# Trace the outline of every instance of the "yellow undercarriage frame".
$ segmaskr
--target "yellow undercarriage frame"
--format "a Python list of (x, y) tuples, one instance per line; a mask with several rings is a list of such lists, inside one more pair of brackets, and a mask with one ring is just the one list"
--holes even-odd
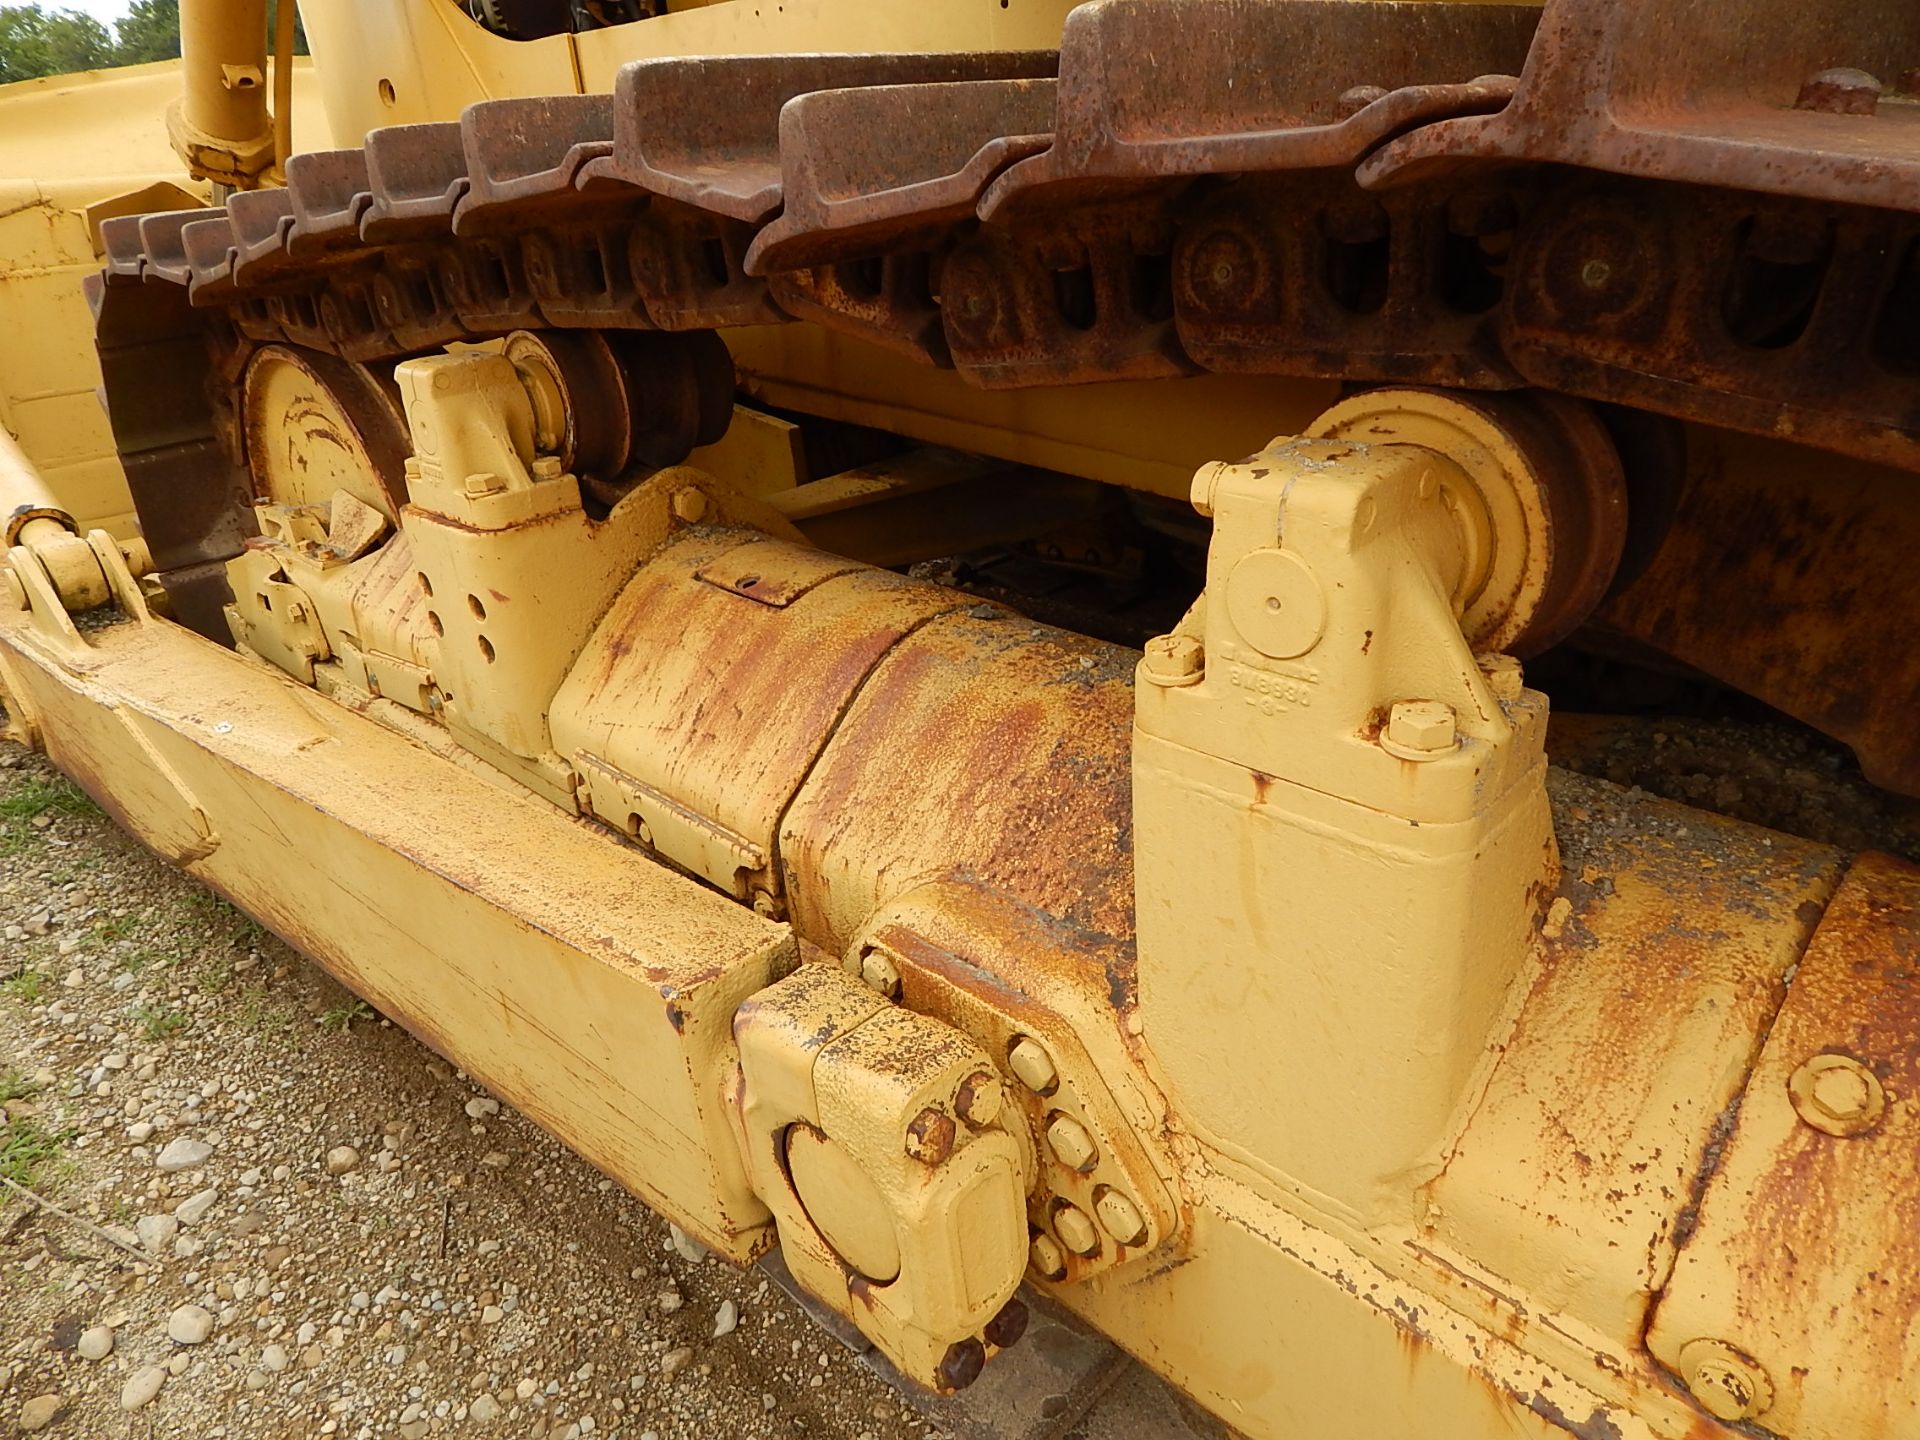
[[(723, 1255), (742, 1262), (779, 1243), (799, 1280), (924, 1385), (958, 1390), (1020, 1333), (1011, 1299), (1024, 1281), (1079, 1314), (1252, 1437), (1697, 1436), (1766, 1432), (1820, 1440), (1920, 1434), (1911, 1346), (1920, 1047), (1920, 875), (1548, 771), (1545, 701), (1496, 647), (1537, 593), (1524, 520), (1543, 477), (1525, 446), (1449, 398), (1374, 392), (1240, 462), (1201, 469), (1192, 500), (1214, 525), (1204, 595), (1140, 657), (807, 547), (781, 519), (699, 470), (662, 470), (597, 520), (555, 458), (538, 454), (524, 382), (502, 355), (469, 351), (400, 367), (413, 448), (407, 504), (391, 515), (349, 493), (260, 507), (262, 537), (229, 566), (239, 657), (149, 611), (139, 551), (75, 533), (45, 504), (17, 528), (0, 597), (0, 686), (15, 735), (43, 746), (133, 833), (241, 905)], [(33, 490), (16, 457), (8, 495)]]

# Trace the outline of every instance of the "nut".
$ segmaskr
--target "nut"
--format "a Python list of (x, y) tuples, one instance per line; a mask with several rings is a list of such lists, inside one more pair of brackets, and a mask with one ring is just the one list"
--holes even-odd
[(1051, 1094), (1058, 1086), (1057, 1069), (1041, 1042), (1027, 1036), (1020, 1036), (1009, 1049), (1009, 1064), (1017, 1078), (1032, 1092), (1043, 1095)]
[(938, 1165), (952, 1153), (957, 1132), (956, 1124), (952, 1118), (929, 1106), (921, 1110), (907, 1128), (905, 1148), (909, 1156), (927, 1165)]
[(1428, 759), (1451, 751), (1458, 744), (1457, 723), (1453, 709), (1441, 701), (1412, 700), (1393, 703), (1381, 739), (1383, 747), (1402, 759)]
[(1085, 1128), (1072, 1117), (1056, 1111), (1049, 1117), (1046, 1132), (1049, 1147), (1058, 1160), (1072, 1170), (1083, 1173), (1091, 1170), (1098, 1158), (1097, 1146)]
[(1204, 672), (1204, 651), (1200, 641), (1190, 636), (1172, 634), (1153, 637), (1146, 642), (1143, 663), (1146, 677), (1155, 683), (1173, 686), (1189, 684), (1201, 678)]
[(1750, 1357), (1718, 1339), (1699, 1339), (1682, 1346), (1679, 1358), (1683, 1377), (1696, 1399), (1716, 1418), (1728, 1421), (1750, 1419), (1765, 1413), (1773, 1403), (1773, 1386), (1765, 1371)]
[(998, 1077), (983, 1071), (976, 1071), (961, 1084), (955, 1098), (955, 1110), (970, 1125), (979, 1128), (992, 1124), (1000, 1112), (1004, 1097), (1003, 1087)]
[(1877, 1076), (1866, 1065), (1849, 1055), (1823, 1052), (1802, 1064), (1788, 1080), (1789, 1098), (1802, 1121), (1822, 1133), (1842, 1138), (1863, 1134), (1876, 1126), (1885, 1111), (1885, 1092)]
[(1146, 1224), (1136, 1205), (1122, 1192), (1106, 1187), (1096, 1197), (1095, 1210), (1103, 1228), (1118, 1244), (1130, 1246), (1136, 1245), (1145, 1238)]
[(860, 973), (863, 980), (869, 987), (890, 1000), (897, 1000), (901, 992), (901, 978), (897, 967), (886, 953), (877, 949), (868, 949), (862, 956), (860, 962)]
[(674, 516), (686, 524), (696, 524), (705, 518), (708, 510), (708, 500), (703, 491), (690, 486), (674, 492), (671, 503)]
[(1100, 1248), (1099, 1234), (1092, 1220), (1078, 1207), (1063, 1202), (1052, 1218), (1054, 1233), (1069, 1250), (1084, 1257), (1096, 1254)]

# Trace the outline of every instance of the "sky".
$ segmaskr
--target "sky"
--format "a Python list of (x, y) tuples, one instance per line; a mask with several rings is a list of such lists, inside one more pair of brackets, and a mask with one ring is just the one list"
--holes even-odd
[(75, 9), (91, 15), (111, 29), (114, 23), (126, 15), (130, 7), (131, 0), (43, 0), (43, 9)]

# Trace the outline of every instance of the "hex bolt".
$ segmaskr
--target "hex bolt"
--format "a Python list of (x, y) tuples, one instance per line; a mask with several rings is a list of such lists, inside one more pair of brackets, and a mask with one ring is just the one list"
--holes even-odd
[(533, 460), (530, 470), (532, 477), (535, 481), (549, 481), (558, 480), (565, 472), (563, 462), (557, 456), (538, 456)]
[(1095, 1210), (1103, 1228), (1119, 1244), (1129, 1246), (1135, 1245), (1145, 1238), (1146, 1223), (1136, 1205), (1123, 1192), (1107, 1187), (1096, 1198)]
[(1072, 1204), (1063, 1203), (1053, 1217), (1053, 1232), (1065, 1246), (1074, 1253), (1084, 1257), (1096, 1254), (1100, 1248), (1099, 1232), (1087, 1214)]
[(1454, 710), (1443, 702), (1428, 700), (1408, 700), (1394, 703), (1391, 707), (1387, 724), (1382, 734), (1383, 747), (1403, 759), (1431, 759), (1453, 750), (1458, 743), (1457, 722)]
[(983, 1332), (983, 1339), (998, 1349), (1006, 1349), (1017, 1343), (1026, 1331), (1030, 1319), (1028, 1308), (1019, 1299), (1011, 1299), (988, 1323)]
[(1820, 1132), (1840, 1138), (1862, 1135), (1877, 1125), (1885, 1111), (1885, 1092), (1877, 1076), (1865, 1064), (1851, 1056), (1834, 1053), (1815, 1055), (1799, 1067), (1788, 1080), (1789, 1098), (1801, 1120)]
[(482, 498), (503, 491), (506, 487), (500, 477), (491, 473), (482, 473), (467, 476), (464, 483), (464, 494), (470, 498)]
[(697, 488), (689, 486), (675, 492), (671, 503), (674, 516), (685, 524), (696, 524), (705, 518), (708, 510), (707, 496)]
[(1190, 636), (1178, 635), (1163, 635), (1148, 639), (1144, 651), (1144, 670), (1146, 678), (1156, 684), (1167, 686), (1184, 686), (1199, 680), (1204, 675), (1204, 651), (1200, 641)]
[(952, 1118), (931, 1107), (922, 1109), (907, 1128), (905, 1146), (908, 1155), (926, 1165), (933, 1166), (942, 1163), (953, 1151), (957, 1128)]
[(1683, 1345), (1679, 1358), (1684, 1379), (1695, 1398), (1716, 1418), (1727, 1421), (1751, 1419), (1765, 1413), (1773, 1403), (1773, 1387), (1769, 1376), (1756, 1361), (1723, 1341), (1701, 1338)]
[(1043, 1234), (1034, 1237), (1030, 1246), (1030, 1263), (1036, 1273), (1049, 1280), (1058, 1280), (1066, 1275), (1066, 1260), (1065, 1253), (1060, 1245), (1052, 1236)]
[(984, 1347), (979, 1340), (970, 1337), (950, 1345), (937, 1368), (938, 1387), (944, 1392), (951, 1393), (967, 1388), (978, 1378), (986, 1362)]
[(976, 1071), (961, 1084), (955, 1096), (955, 1109), (966, 1122), (976, 1128), (982, 1128), (993, 1123), (1000, 1112), (1004, 1097), (1003, 1087), (998, 1077), (984, 1071)]
[(1028, 1036), (1020, 1036), (1009, 1049), (1009, 1064), (1016, 1076), (1028, 1090), (1041, 1095), (1051, 1094), (1058, 1086), (1057, 1070), (1050, 1056), (1040, 1042)]
[(1092, 1169), (1098, 1158), (1097, 1146), (1085, 1127), (1072, 1117), (1056, 1111), (1048, 1120), (1046, 1134), (1049, 1147), (1056, 1158), (1070, 1169), (1083, 1174)]
[(1483, 676), (1496, 698), (1504, 702), (1513, 702), (1520, 700), (1524, 687), (1524, 673), (1520, 661), (1511, 655), (1496, 653), (1477, 655), (1476, 662)]
[(890, 1000), (897, 1000), (901, 992), (901, 978), (897, 967), (889, 956), (877, 949), (868, 949), (862, 956), (860, 962), (860, 976), (868, 986)]

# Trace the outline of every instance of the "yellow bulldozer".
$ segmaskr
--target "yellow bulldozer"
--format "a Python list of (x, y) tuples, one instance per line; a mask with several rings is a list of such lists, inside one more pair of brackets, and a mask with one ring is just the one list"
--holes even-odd
[(1912, 0), (940, 0), (305, 0), (310, 64), (260, 0), (182, 0), (181, 63), (0, 89), (0, 416), (0, 694), (11, 736), (41, 748), (142, 841), (232, 900), (727, 1259), (780, 1249), (797, 1282), (921, 1387), (960, 1392), (1023, 1335), (1022, 1287), (1090, 1324), (1252, 1440), (1920, 1438), (1920, 869), (1549, 767), (1554, 676), (1680, 675), (1843, 743), (1883, 795), (1920, 796), (1920, 11)]

